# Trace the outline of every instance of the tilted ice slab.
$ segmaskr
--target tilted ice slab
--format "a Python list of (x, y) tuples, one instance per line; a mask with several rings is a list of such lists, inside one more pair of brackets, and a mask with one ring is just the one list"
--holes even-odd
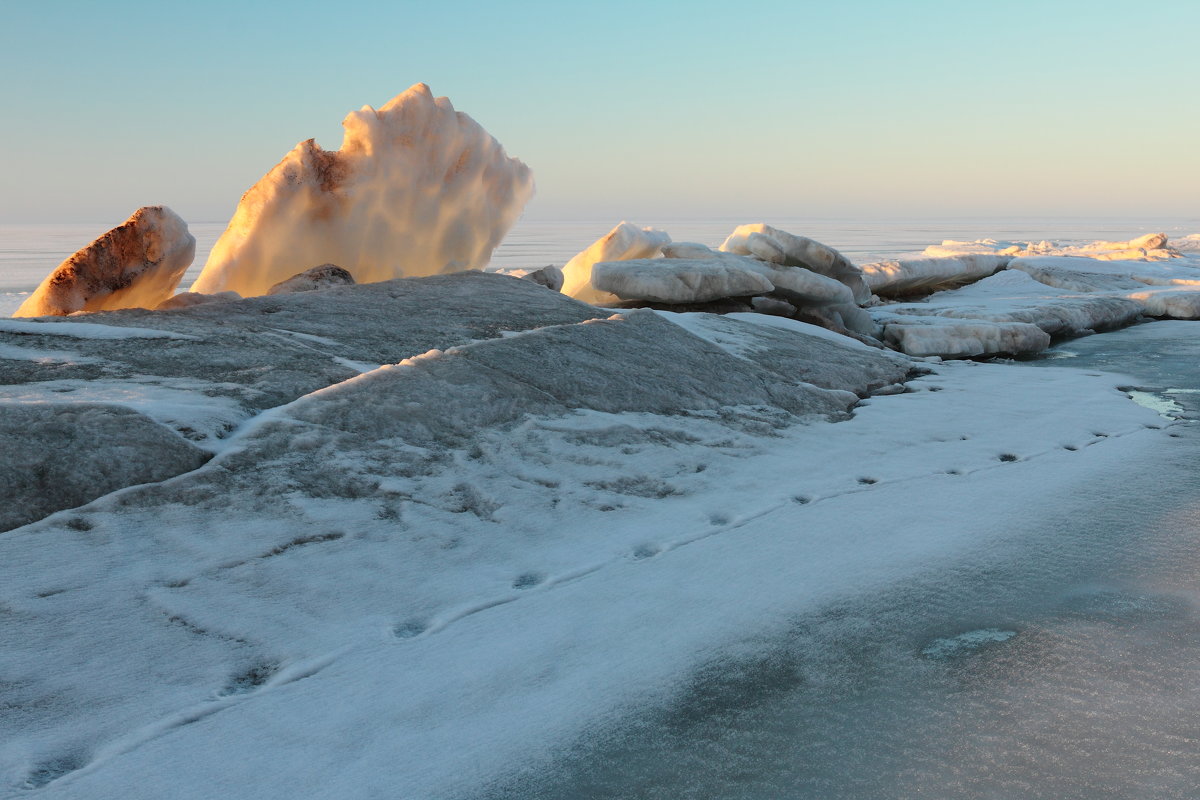
[(533, 193), (532, 173), (523, 163), (506, 155), (504, 148), (472, 118), (454, 109), (447, 97), (434, 98), (426, 85), (418, 83), (377, 110), (367, 106), (346, 116), (344, 141), (339, 151), (324, 151), (311, 139), (300, 143), (244, 195), (228, 227), (218, 240), (191, 291), (206, 293), (231, 290), (246, 296), (263, 295), (273, 285), (307, 269), (330, 262), (346, 269), (361, 283), (482, 268)]
[(1049, 345), (1049, 337), (1075, 335), (1126, 325), (1138, 319), (1145, 309), (1143, 303), (1128, 297), (1102, 293), (1066, 294), (1038, 282), (1024, 272), (1006, 270), (964, 288), (934, 294), (924, 302), (881, 306), (870, 310), (883, 327), (885, 340), (895, 344), (911, 355), (935, 355), (958, 357), (996, 353), (1021, 354), (1037, 352)]
[(592, 281), (592, 270), (596, 263), (623, 260), (653, 258), (661, 253), (663, 247), (672, 241), (667, 233), (650, 228), (640, 228), (630, 223), (623, 221), (587, 248), (570, 259), (562, 269), (564, 280), (561, 291), (565, 294), (587, 303), (603, 303), (614, 302), (619, 299), (613, 293), (595, 288)]
[(13, 317), (31, 317), (128, 308), (154, 308), (171, 296), (194, 257), (195, 240), (182, 219), (166, 206), (152, 206), (139, 209), (121, 225), (109, 231), (61, 263), (16, 310)]
[(732, 263), (722, 259), (660, 258), (656, 259), (636, 259), (597, 263), (592, 268), (592, 285), (596, 290), (609, 293), (623, 300), (640, 300), (670, 304), (700, 303), (725, 298), (765, 294), (774, 290), (774, 284), (757, 268), (752, 259), (745, 259), (746, 264)]
[(1158, 416), (1127, 401), (1111, 376), (977, 364), (944, 364), (907, 394), (870, 400), (846, 423), (802, 425), (777, 406), (724, 406), (728, 398), (762, 401), (794, 391), (750, 361), (762, 349), (727, 319), (707, 333), (726, 342), (715, 347), (643, 312), (624, 319), (559, 326), (420, 357), (310, 395), (279, 411), (207, 467), (165, 484), (128, 492), (0, 537), (0, 645), (7, 659), (0, 720), (0, 792), (56, 798), (161, 797), (164, 779), (176, 798), (337, 796), (458, 797), (485, 790), (508, 772), (540, 766), (557, 750), (627, 713), (669, 706), (698, 666), (788, 631), (796, 616), (856, 592), (873, 591), (1021, 532), (1071, 486), (1107, 475), (1159, 441)]
[(884, 297), (903, 297), (952, 288), (980, 280), (1004, 268), (1010, 260), (1010, 256), (990, 254), (966, 254), (954, 256), (893, 260), (868, 264), (861, 266), (863, 275), (872, 293)]
[(861, 270), (835, 249), (809, 238), (792, 234), (761, 223), (738, 226), (720, 247), (722, 251), (755, 257), (768, 262), (784, 266), (800, 267), (841, 282), (851, 290), (853, 302), (862, 303), (869, 299), (870, 291), (864, 282)]

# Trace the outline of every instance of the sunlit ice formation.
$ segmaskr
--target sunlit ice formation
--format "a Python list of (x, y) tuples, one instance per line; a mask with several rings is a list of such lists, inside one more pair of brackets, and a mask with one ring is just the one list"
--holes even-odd
[(139, 209), (121, 225), (105, 233), (86, 247), (73, 254), (49, 274), (12, 316), (31, 317), (139, 307), (153, 308), (171, 297), (184, 273), (194, 259), (195, 241), (184, 221), (166, 206), (147, 206)]
[(567, 262), (562, 269), (564, 276), (563, 293), (585, 302), (594, 303), (612, 302), (620, 299), (609, 292), (597, 289), (592, 283), (592, 268), (597, 263), (623, 260), (652, 258), (661, 254), (662, 247), (671, 241), (667, 233), (650, 228), (640, 228), (624, 220), (602, 237)]
[(377, 110), (369, 106), (346, 115), (343, 145), (336, 151), (325, 151), (311, 139), (301, 142), (243, 196), (231, 222), (214, 247), (191, 291), (209, 293), (232, 290), (246, 296), (264, 295), (271, 286), (313, 266), (329, 263), (345, 268), (360, 283), (481, 268), (519, 216), (534, 190), (531, 170), (519, 160), (508, 157), (500, 143), (467, 114), (455, 111), (447, 97), (434, 98), (427, 85), (418, 83)]

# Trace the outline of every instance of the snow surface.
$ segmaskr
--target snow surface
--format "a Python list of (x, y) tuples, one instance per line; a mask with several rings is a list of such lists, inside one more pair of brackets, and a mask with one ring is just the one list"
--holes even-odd
[[(1, 627), (7, 714), (0, 718), (0, 785), (5, 796), (83, 797), (451, 797), (538, 763), (614, 715), (669, 702), (688, 669), (786, 625), (792, 614), (851, 591), (867, 591), (986, 542), (1000, 514), (1014, 527), (1035, 516), (1071, 483), (1101, 476), (1158, 442), (1160, 417), (1128, 401), (1115, 376), (965, 363), (944, 363), (904, 394), (872, 399), (847, 422), (802, 424), (770, 405), (729, 405), (731, 399), (771, 400), (770, 384), (746, 380), (760, 368), (699, 341), (651, 311), (573, 324), (432, 352), (313, 393), (273, 412), (203, 468), (155, 486), (131, 489), (0, 536), (0, 602), (12, 624)], [(804, 335), (797, 330), (688, 315), (686, 324), (739, 340), (727, 346), (746, 355), (754, 330)], [(674, 341), (665, 352), (645, 345)]]
[(191, 290), (202, 294), (230, 290), (245, 296), (264, 295), (271, 286), (309, 268), (331, 262), (349, 271), (359, 283), (482, 268), (534, 192), (532, 174), (525, 164), (507, 156), (502, 146), (468, 115), (456, 111), (446, 97), (434, 98), (426, 84), (416, 84), (377, 110), (367, 106), (346, 116), (344, 141), (338, 151), (324, 151), (312, 139), (299, 143), (283, 160), (247, 191)]

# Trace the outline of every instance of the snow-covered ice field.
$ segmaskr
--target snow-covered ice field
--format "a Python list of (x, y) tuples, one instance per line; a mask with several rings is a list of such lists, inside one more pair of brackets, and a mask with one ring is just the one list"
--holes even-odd
[[(105, 415), (128, 408), (179, 436), (175, 477), (153, 477), (0, 535), (0, 795), (79, 798), (584, 796), (566, 764), (603, 760), (605, 742), (635, 742), (648, 713), (720, 720), (720, 709), (757, 705), (771, 678), (731, 679), (708, 710), (694, 702), (698, 684), (776, 660), (798, 623), (831, 608), (866, 607), (920, 585), (939, 569), (971, 573), (1048, 552), (1075, 554), (1049, 582), (1086, 563), (1086, 535), (1066, 532), (1059, 552), (1045, 523), (1097, 489), (1185, 462), (1183, 448), (1194, 446), (1186, 405), (1165, 403), (1192, 388), (1089, 368), (906, 359), (792, 320), (766, 316), (599, 312), (523, 281), (485, 276), (430, 284), (456, 297), (377, 284), (284, 299), (260, 298), (168, 314), (126, 311), (86, 320), (0, 322), (4, 400)], [(966, 629), (959, 611), (934, 597), (916, 603), (931, 634), (914, 652), (1000, 652), (1023, 633), (980, 611)], [(1152, 357), (1190, 339), (1191, 322), (1154, 322), (1121, 334)], [(114, 472), (81, 441), (55, 467)], [(903, 253), (878, 239), (842, 249), (857, 261)], [(1167, 720), (1184, 757), (1197, 740), (1188, 724)], [(778, 724), (770, 747), (739, 742), (727, 758), (780, 749)], [(534, 246), (521, 267), (563, 260)], [(958, 231), (911, 235), (914, 250)], [(802, 796), (839, 796), (792, 777)], [(608, 796), (650, 796), (620, 782)], [(715, 238), (674, 225), (677, 240)]]

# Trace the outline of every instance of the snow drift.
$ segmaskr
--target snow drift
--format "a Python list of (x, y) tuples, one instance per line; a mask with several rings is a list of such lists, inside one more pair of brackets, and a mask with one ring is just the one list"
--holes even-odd
[(434, 98), (426, 85), (418, 83), (377, 110), (367, 106), (346, 116), (344, 142), (338, 151), (325, 151), (311, 139), (302, 142), (244, 195), (228, 227), (218, 241), (191, 291), (207, 293), (231, 290), (246, 296), (262, 295), (273, 285), (314, 266), (331, 262), (348, 270), (359, 284), (406, 276), (421, 276), (483, 267), (532, 194), (532, 173), (525, 164), (506, 155), (504, 148), (472, 118), (454, 109), (447, 97)]

